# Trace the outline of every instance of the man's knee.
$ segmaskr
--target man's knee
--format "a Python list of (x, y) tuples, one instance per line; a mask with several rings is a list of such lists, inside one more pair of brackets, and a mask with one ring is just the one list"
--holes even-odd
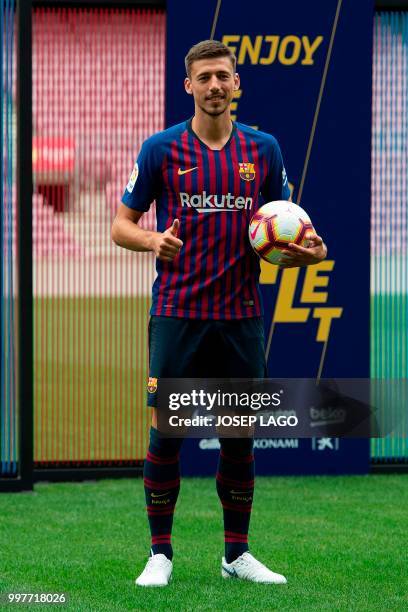
[(157, 430), (157, 408), (153, 407), (152, 408), (148, 408), (152, 411), (152, 418), (151, 423), (152, 427), (156, 428)]

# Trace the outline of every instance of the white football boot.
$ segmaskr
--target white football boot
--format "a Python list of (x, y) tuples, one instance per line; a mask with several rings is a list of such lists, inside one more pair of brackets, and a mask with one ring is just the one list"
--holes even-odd
[(171, 560), (170, 560), (163, 554), (155, 554), (150, 556), (143, 571), (135, 581), (135, 584), (139, 586), (149, 587), (156, 587), (167, 586), (171, 578), (173, 565)]
[(224, 556), (222, 559), (222, 564), (221, 573), (223, 578), (237, 578), (254, 582), (261, 583), (286, 584), (287, 582), (286, 578), (282, 575), (275, 573), (270, 570), (263, 564), (256, 559), (248, 552), (245, 552), (229, 564), (226, 561)]

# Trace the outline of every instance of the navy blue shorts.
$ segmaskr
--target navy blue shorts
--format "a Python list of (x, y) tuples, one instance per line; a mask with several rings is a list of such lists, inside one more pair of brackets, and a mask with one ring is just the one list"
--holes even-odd
[(263, 317), (257, 317), (234, 320), (200, 320), (152, 315), (149, 322), (149, 360), (148, 405), (152, 407), (156, 406), (156, 390), (161, 378), (267, 378), (267, 372), (264, 343), (264, 328)]

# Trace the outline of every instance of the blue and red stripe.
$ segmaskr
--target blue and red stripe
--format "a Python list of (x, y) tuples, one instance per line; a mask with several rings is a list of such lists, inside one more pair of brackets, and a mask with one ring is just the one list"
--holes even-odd
[(147, 451), (146, 460), (159, 465), (166, 465), (176, 463), (178, 463), (179, 459), (179, 452), (175, 455), (171, 456), (167, 456), (163, 457), (155, 454), (149, 451)]
[(229, 530), (225, 530), (224, 533), (224, 538), (225, 542), (230, 543), (236, 543), (234, 542), (243, 543), (248, 543), (248, 534), (235, 532)]
[[(170, 227), (176, 217), (180, 219), (180, 237), (184, 244), (179, 254), (170, 262), (157, 261), (158, 276), (153, 287), (153, 303), (151, 313), (156, 315), (206, 319), (236, 319), (262, 315), (261, 295), (258, 284), (260, 268), (259, 259), (252, 250), (247, 235), (250, 220), (262, 201), (261, 190), (267, 188), (269, 197), (274, 194), (275, 199), (282, 199), (281, 179), (282, 167), (273, 168), (281, 156), (273, 154), (274, 140), (240, 124), (235, 126), (229, 142), (220, 150), (212, 150), (195, 135), (187, 121), (163, 132), (163, 148), (160, 176), (162, 187), (156, 202), (157, 228), (161, 232)], [(235, 198), (252, 199), (252, 208), (226, 207), (229, 192)], [(246, 180), (239, 172), (241, 163), (252, 163), (255, 169), (254, 180)], [(219, 203), (223, 197), (225, 210), (213, 209), (215, 197)], [(197, 201), (201, 198), (203, 211), (197, 210)], [(161, 146), (154, 140), (155, 152)], [(172, 135), (171, 140), (165, 140), (167, 132)], [(271, 187), (276, 184), (276, 197)], [(210, 198), (210, 204), (204, 202), (205, 197)], [(194, 196), (195, 206), (190, 202)], [(178, 169), (186, 170), (179, 174)], [(143, 180), (142, 174), (137, 181)]]

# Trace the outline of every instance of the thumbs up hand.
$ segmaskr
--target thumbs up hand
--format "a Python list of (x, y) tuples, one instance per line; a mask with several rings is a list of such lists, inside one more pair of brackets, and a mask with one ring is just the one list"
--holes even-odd
[(158, 233), (155, 235), (152, 249), (155, 253), (157, 258), (163, 261), (172, 261), (179, 252), (184, 243), (177, 237), (180, 225), (179, 219), (174, 219), (173, 224), (162, 233)]
[(172, 226), (169, 229), (169, 230), (173, 236), (177, 237), (178, 231), (180, 226), (180, 222), (178, 219), (174, 219)]

